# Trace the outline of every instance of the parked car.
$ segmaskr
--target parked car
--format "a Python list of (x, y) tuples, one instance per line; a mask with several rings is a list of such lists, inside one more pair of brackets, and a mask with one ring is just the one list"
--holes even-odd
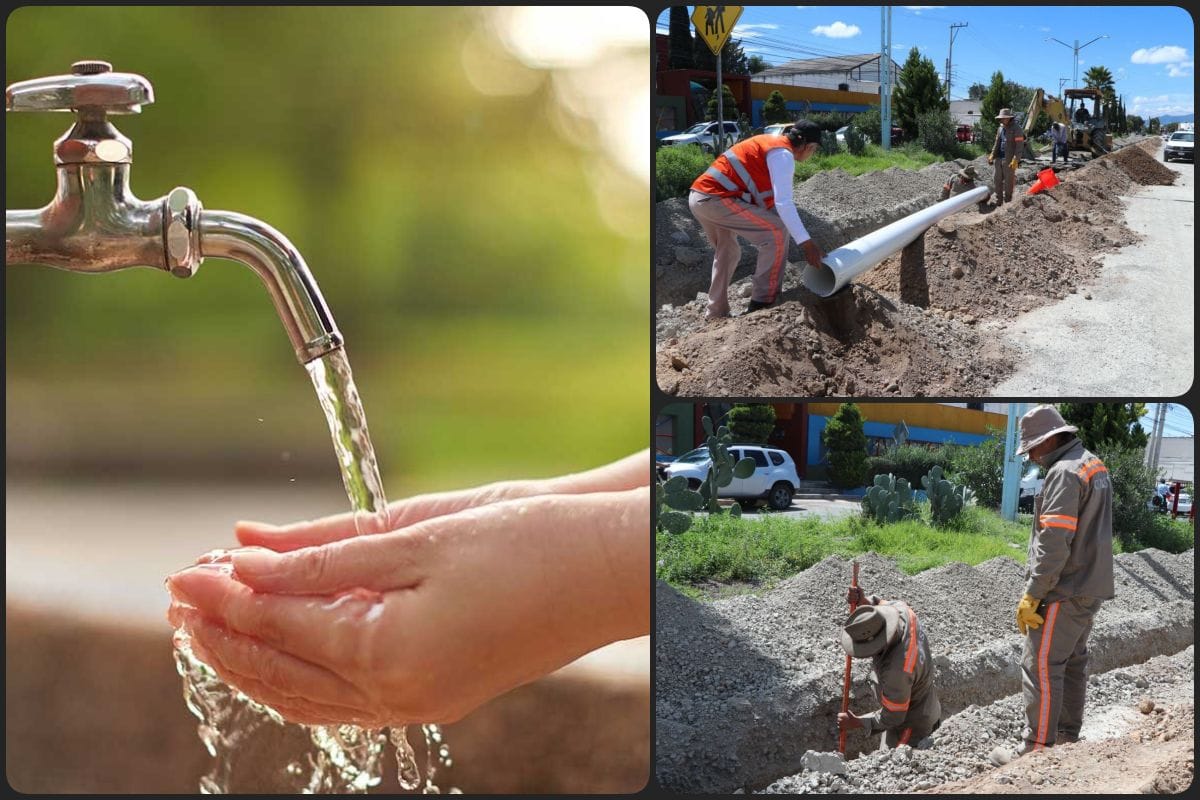
[(1175, 131), (1164, 144), (1163, 161), (1167, 162), (1174, 158), (1182, 158), (1194, 161), (1194, 132), (1188, 131)]
[[(718, 123), (714, 121), (696, 124), (681, 133), (662, 138), (663, 146), (683, 146), (693, 144), (698, 145), (707, 152), (711, 153), (715, 152), (718, 129)], [(726, 144), (736, 142), (740, 137), (740, 131), (736, 122), (727, 120), (723, 123), (726, 134)]]
[(842, 147), (846, 147), (846, 134), (850, 127), (849, 125), (840, 128), (835, 131), (835, 136), (839, 146)]
[(1040, 469), (1035, 466), (1028, 470), (1022, 478), (1019, 485), (1018, 510), (1022, 512), (1033, 513), (1035, 496), (1042, 491), (1044, 480), (1041, 476)]
[(1147, 505), (1150, 510), (1166, 513), (1170, 513), (1174, 509), (1180, 515), (1185, 515), (1191, 512), (1192, 504), (1192, 499), (1189, 494), (1180, 492), (1177, 506), (1176, 506), (1173, 492), (1165, 495), (1156, 495), (1149, 500)]
[[(794, 461), (787, 452), (776, 448), (753, 445), (732, 445), (729, 449), (735, 461), (750, 457), (756, 463), (752, 476), (744, 479), (734, 478), (729, 485), (719, 490), (719, 497), (764, 500), (775, 510), (783, 510), (790, 507), (799, 479)], [(707, 477), (712, 464), (707, 448), (702, 447), (688, 452), (669, 464), (659, 464), (659, 475), (665, 480), (680, 476), (686, 477), (690, 488), (697, 489)]]

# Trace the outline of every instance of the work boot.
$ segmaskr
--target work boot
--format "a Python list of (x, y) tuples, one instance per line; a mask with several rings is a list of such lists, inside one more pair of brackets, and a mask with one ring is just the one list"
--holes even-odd
[(1036, 749), (1048, 749), (1053, 747), (1053, 744), (1049, 744), (1037, 746), (1033, 742), (1025, 741), (1022, 745), (1016, 752), (1016, 757), (1020, 757), (1026, 755), (1027, 753), (1032, 752)]
[(1078, 743), (1082, 738), (1077, 734), (1071, 734), (1061, 730), (1058, 730), (1056, 737), (1056, 743)]
[(750, 313), (762, 309), (771, 307), (773, 303), (755, 300), (752, 299), (748, 305), (746, 313)]

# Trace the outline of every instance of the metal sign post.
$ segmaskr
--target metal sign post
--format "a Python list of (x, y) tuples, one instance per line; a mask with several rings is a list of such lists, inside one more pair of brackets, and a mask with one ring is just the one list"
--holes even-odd
[(723, 97), (724, 91), (721, 52), (742, 12), (742, 6), (695, 6), (691, 19), (697, 32), (716, 57), (717, 91), (717, 154), (724, 150), (725, 133), (723, 111)]
[(1003, 473), (1001, 515), (1006, 520), (1015, 521), (1018, 509), (1019, 491), (1022, 472), (1023, 460), (1016, 452), (1019, 446), (1019, 420), (1029, 408), (1027, 403), (1009, 403), (1008, 410)]

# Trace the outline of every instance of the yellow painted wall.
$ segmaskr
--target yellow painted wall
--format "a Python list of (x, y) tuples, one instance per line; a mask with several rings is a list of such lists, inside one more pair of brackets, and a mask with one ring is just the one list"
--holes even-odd
[[(857, 403), (862, 415), (868, 421), (895, 423), (902, 421), (908, 426), (986, 435), (988, 426), (1004, 431), (1008, 419), (1002, 414), (933, 403)], [(811, 415), (830, 416), (836, 413), (839, 403), (809, 403), (808, 410)]]

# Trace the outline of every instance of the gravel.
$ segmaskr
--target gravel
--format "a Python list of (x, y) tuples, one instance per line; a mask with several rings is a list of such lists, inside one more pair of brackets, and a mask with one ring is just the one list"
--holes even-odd
[[(1021, 695), (1014, 694), (984, 706), (971, 706), (944, 721), (942, 726), (919, 748), (904, 746), (888, 751), (874, 751), (846, 763), (844, 776), (808, 770), (775, 781), (762, 793), (889, 793), (918, 791), (983, 773), (997, 767), (992, 754), (998, 750), (1008, 757), (997, 759), (1007, 763), (1020, 745), (1024, 703)], [(1194, 650), (1191, 645), (1175, 655), (1157, 656), (1144, 663), (1090, 677), (1087, 702), (1088, 716), (1101, 719), (1086, 722), (1082, 735), (1086, 741), (1122, 735), (1134, 726), (1140, 713), (1152, 713), (1156, 697), (1160, 704), (1194, 701)], [(1140, 707), (1148, 704), (1152, 712), (1142, 712)]]
[[(835, 750), (844, 654), (835, 642), (846, 612), (844, 595), (851, 569), (847, 561), (833, 556), (761, 593), (697, 604), (660, 582), (656, 598), (656, 671), (657, 767), (661, 784), (674, 791), (727, 792), (739, 788), (761, 788), (779, 777), (800, 772), (803, 753)], [(1023, 584), (1023, 566), (1009, 558), (996, 558), (972, 568), (957, 562), (912, 576), (904, 575), (890, 559), (870, 553), (859, 557), (860, 584), (867, 592), (908, 601), (925, 625), (938, 673), (939, 695), (947, 716), (1019, 691), (1019, 662), (1022, 638), (1012, 626), (1011, 612)], [(1095, 672), (1134, 665), (1155, 654), (1177, 652), (1191, 643), (1194, 593), (1194, 551), (1176, 555), (1150, 550), (1116, 557), (1117, 597), (1101, 606), (1090, 642)], [(865, 711), (875, 707), (866, 682), (869, 664), (855, 663), (851, 706)], [(848, 752), (874, 749), (878, 740), (853, 731), (848, 741)]]

